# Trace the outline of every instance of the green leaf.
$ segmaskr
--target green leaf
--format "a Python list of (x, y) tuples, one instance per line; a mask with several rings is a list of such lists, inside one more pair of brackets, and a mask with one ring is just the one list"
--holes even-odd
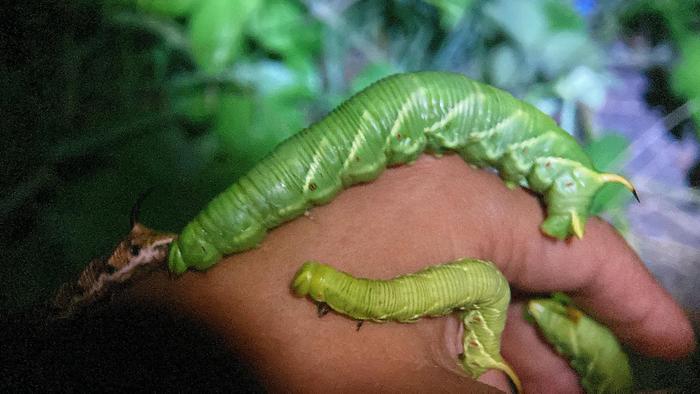
[(137, 0), (137, 3), (140, 8), (147, 11), (167, 16), (182, 16), (188, 14), (198, 2), (197, 0)]
[(574, 102), (579, 101), (584, 103), (590, 107), (595, 109), (599, 108), (603, 105), (606, 94), (607, 79), (601, 74), (594, 71), (589, 67), (585, 66), (579, 66), (558, 80), (554, 87), (555, 92), (563, 99)]
[[(601, 171), (610, 172), (616, 172), (621, 165), (627, 158), (626, 150), (629, 145), (629, 140), (621, 134), (607, 134), (602, 137), (589, 143), (584, 149), (591, 159), (595, 168)], [(606, 184), (600, 189), (594, 198), (590, 211), (590, 215), (597, 215), (603, 212), (618, 210), (625, 206), (632, 198), (630, 192), (623, 185), (617, 184)]]
[(502, 44), (493, 48), (489, 53), (489, 69), (490, 83), (500, 88), (508, 90), (514, 90), (520, 84), (527, 84), (535, 78), (535, 68), (532, 64), (510, 45), (506, 44)]
[(203, 123), (209, 120), (214, 114), (218, 107), (219, 91), (206, 89), (200, 86), (186, 86), (175, 90), (169, 95), (173, 98), (171, 105), (174, 112), (185, 117), (190, 121), (196, 123)]
[[(575, 15), (573, 17), (569, 15), (574, 10), (569, 10), (570, 6), (554, 0), (511, 1), (503, 0), (498, 0), (493, 2), (488, 2), (484, 7), (484, 13), (520, 47), (530, 63), (537, 65), (538, 69), (542, 71), (547, 79), (552, 79), (569, 70), (579, 65), (598, 66), (601, 61), (601, 54), (589, 36), (587, 31)], [(562, 21), (554, 20), (561, 17)]]
[(305, 122), (303, 112), (298, 110), (296, 105), (285, 100), (272, 97), (255, 97), (229, 93), (221, 97), (221, 102), (213, 131), (220, 137), (224, 150), (232, 156), (236, 167), (235, 172), (246, 170), (261, 159), (278, 144), (302, 128)]
[(517, 42), (527, 51), (537, 46), (546, 39), (549, 32), (548, 22), (541, 9), (539, 1), (520, 1), (498, 0), (496, 1), (487, 3), (484, 7), (484, 13), (488, 16), (515, 41)]
[[(251, 96), (229, 93), (221, 96), (213, 130), (220, 138), (226, 150), (242, 156), (251, 155), (255, 156), (257, 154), (249, 149), (250, 141), (246, 139), (246, 135), (253, 125), (253, 117), (255, 110), (255, 101)], [(239, 148), (243, 146), (247, 148)]]
[(698, 97), (691, 101), (689, 107), (689, 111), (692, 113), (692, 117), (695, 124), (696, 133), (696, 137), (700, 140), (700, 97)]
[(212, 75), (218, 74), (230, 66), (242, 50), (243, 38), (243, 28), (245, 23), (260, 3), (260, 0), (209, 0), (203, 2), (192, 16), (189, 26), (189, 31), (194, 59), (200, 68), (206, 73)]
[(558, 32), (553, 32), (537, 47), (537, 55), (538, 61), (546, 75), (552, 79), (562, 73), (581, 65), (597, 66), (600, 61), (600, 55), (598, 50), (585, 32), (571, 31), (562, 31)]
[(356, 93), (367, 87), (373, 83), (385, 77), (399, 72), (398, 68), (388, 63), (373, 63), (366, 66), (361, 72), (356, 75), (351, 84), (352, 93)]
[(689, 36), (679, 43), (681, 55), (680, 61), (675, 66), (672, 71), (672, 86), (675, 91), (681, 94), (685, 97), (691, 99), (700, 97), (700, 69), (700, 36)]
[(237, 66), (235, 72), (236, 79), (246, 85), (253, 86), (256, 92), (264, 96), (274, 96), (279, 97), (284, 96), (292, 100), (308, 99), (317, 97), (322, 90), (320, 77), (311, 58), (298, 58), (285, 63), (277, 61), (266, 60), (256, 61), (241, 61)]
[(626, 150), (629, 145), (629, 140), (623, 135), (615, 133), (610, 133), (604, 135), (600, 138), (590, 142), (584, 149), (593, 162), (596, 169), (603, 171), (612, 171), (616, 170), (626, 161), (627, 157)]
[(585, 32), (586, 25), (584, 19), (576, 11), (572, 6), (572, 1), (552, 0), (545, 0), (543, 3), (543, 10), (548, 22), (550, 29), (554, 31), (569, 30), (577, 30), (581, 32)]
[(264, 6), (257, 9), (247, 26), (247, 32), (268, 50), (289, 57), (304, 57), (318, 50), (320, 43), (320, 28), (317, 22), (309, 17), (296, 3), (286, 0), (267, 0)]
[(428, 3), (433, 5), (439, 10), (441, 19), (440, 20), (442, 27), (449, 30), (454, 28), (460, 20), (466, 11), (470, 9), (474, 3), (474, 0), (424, 0)]

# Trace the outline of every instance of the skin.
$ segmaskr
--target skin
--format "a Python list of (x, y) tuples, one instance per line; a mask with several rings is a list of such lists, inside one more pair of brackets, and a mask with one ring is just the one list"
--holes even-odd
[[(456, 155), (438, 159), (425, 155), (412, 165), (390, 169), (374, 182), (346, 190), (332, 202), (272, 231), (259, 248), (229, 257), (206, 272), (189, 272), (173, 281), (164, 272), (138, 284), (132, 293), (141, 299), (166, 304), (201, 321), (226, 338), (232, 349), (245, 356), (272, 390), (396, 390), (487, 391), (496, 389), (465, 377), (457, 362), (459, 336), (456, 318), (423, 319), (414, 324), (364, 324), (358, 333), (353, 321), (332, 312), (319, 320), (312, 302), (292, 296), (290, 282), (301, 263), (314, 258), (361, 277), (388, 278), (465, 256), (494, 261), (510, 282), (515, 295), (503, 337), (502, 353), (519, 375), (526, 392), (556, 391), (567, 392), (581, 390), (576, 374), (538, 336), (534, 327), (522, 319), (522, 302), (529, 294), (564, 290), (586, 312), (613, 330), (623, 343), (644, 354), (666, 358), (683, 357), (695, 348), (692, 330), (682, 310), (658, 284), (631, 249), (612, 227), (598, 219), (590, 219), (584, 238), (559, 241), (543, 236), (538, 228), (545, 214), (537, 198), (522, 189), (510, 190), (494, 174), (469, 168)], [(510, 389), (503, 374), (492, 370), (478, 379), (501, 389)]]

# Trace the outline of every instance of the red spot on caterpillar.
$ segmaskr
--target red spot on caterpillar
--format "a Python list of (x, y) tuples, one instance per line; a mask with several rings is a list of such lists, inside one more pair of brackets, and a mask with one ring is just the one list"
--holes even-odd
[(310, 191), (315, 191), (317, 189), (317, 185), (314, 183), (310, 183), (308, 187)]
[(478, 316), (474, 316), (472, 320), (477, 323), (480, 323), (484, 321)]

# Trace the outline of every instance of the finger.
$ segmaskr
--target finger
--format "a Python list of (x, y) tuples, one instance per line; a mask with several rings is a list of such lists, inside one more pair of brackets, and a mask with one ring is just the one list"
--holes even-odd
[(526, 322), (523, 318), (523, 301), (514, 301), (508, 311), (508, 318), (502, 341), (502, 352), (504, 357), (512, 366), (520, 378), (525, 392), (562, 392), (571, 393), (582, 392), (578, 377), (569, 365), (567, 360), (556, 354), (550, 346), (542, 340), (534, 326)]
[[(504, 265), (506, 275), (515, 286), (523, 290), (540, 292), (561, 290), (569, 293), (578, 305), (589, 312), (599, 321), (612, 329), (621, 340), (645, 354), (667, 358), (677, 358), (692, 352), (695, 346), (695, 340), (691, 326), (683, 311), (654, 278), (635, 253), (611, 226), (598, 219), (593, 219), (588, 222), (585, 236), (581, 239), (571, 239), (566, 242), (552, 240), (540, 235), (521, 240), (516, 257)], [(523, 222), (519, 226), (528, 226)]]

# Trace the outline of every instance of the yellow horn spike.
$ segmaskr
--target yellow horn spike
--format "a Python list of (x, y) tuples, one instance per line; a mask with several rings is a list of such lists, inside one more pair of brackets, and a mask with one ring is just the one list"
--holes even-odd
[(627, 189), (631, 191), (637, 201), (640, 202), (639, 197), (632, 183), (625, 178), (619, 175), (610, 173), (603, 173), (599, 176), (606, 182), (614, 182), (623, 184)]
[(522, 394), (523, 392), (522, 385), (520, 380), (515, 372), (507, 362), (503, 361), (498, 364), (495, 368), (500, 370), (506, 373), (515, 387), (518, 394)]
[(572, 224), (571, 224), (573, 232), (579, 239), (583, 239), (583, 232), (584, 234), (583, 226), (581, 222), (580, 218), (576, 212), (572, 210), (571, 212), (570, 210)]

